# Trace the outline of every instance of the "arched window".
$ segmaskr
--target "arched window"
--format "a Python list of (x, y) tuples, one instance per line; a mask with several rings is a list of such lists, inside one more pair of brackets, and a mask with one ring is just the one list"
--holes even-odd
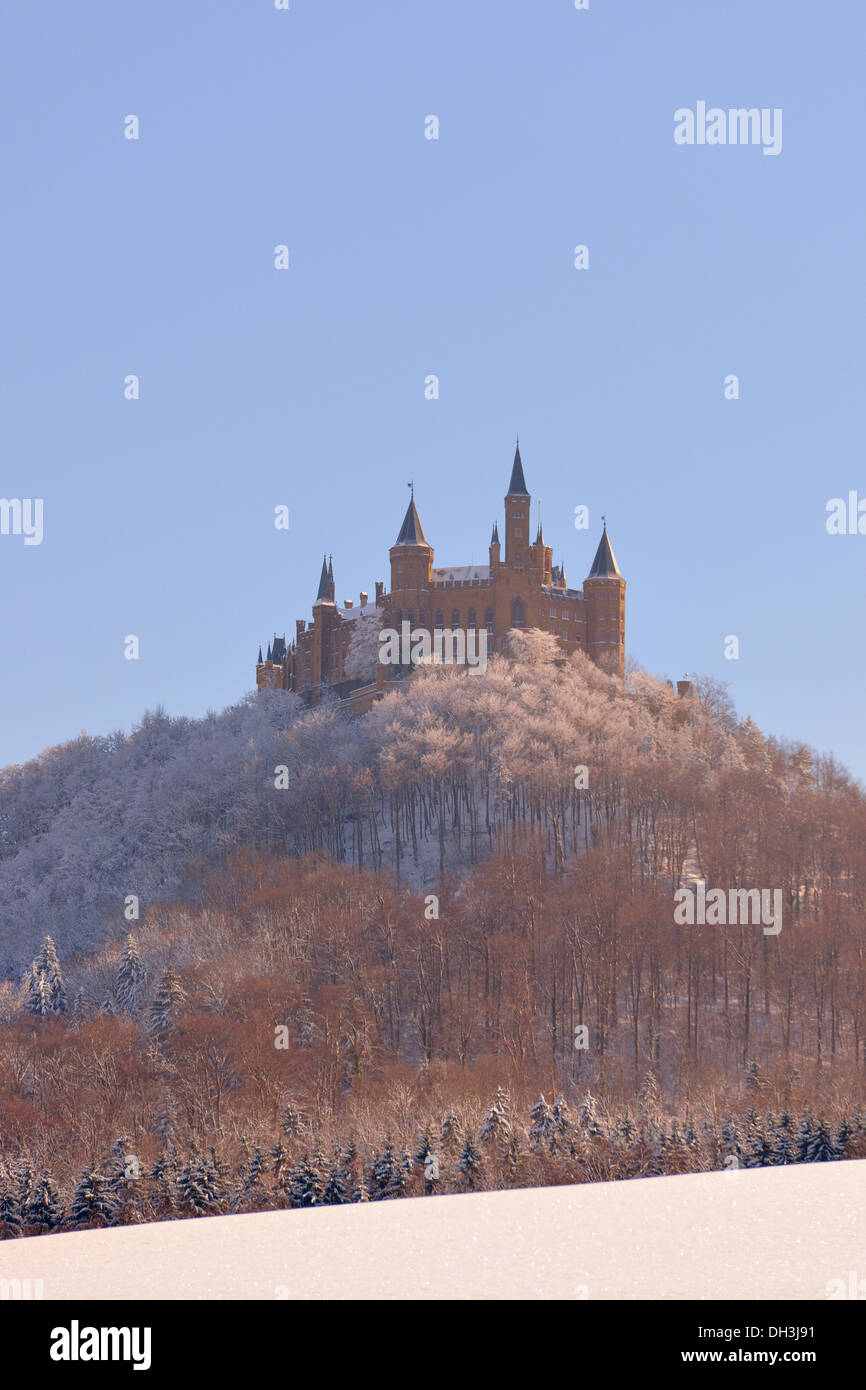
[(456, 629), (460, 627), (460, 617), (459, 612), (456, 608), (452, 610), (451, 619), (451, 626), (452, 630)]
[(485, 624), (488, 634), (492, 634), (494, 630), (494, 611), (492, 607), (487, 607), (485, 615)]
[(473, 631), (477, 628), (476, 610), (470, 607), (468, 617), (468, 629)]
[(435, 627), (437, 630), (441, 630), (443, 626), (443, 615), (442, 610), (436, 610), (434, 622)]
[(525, 606), (522, 598), (517, 598), (512, 601), (511, 610), (511, 627), (518, 628), (525, 626)]

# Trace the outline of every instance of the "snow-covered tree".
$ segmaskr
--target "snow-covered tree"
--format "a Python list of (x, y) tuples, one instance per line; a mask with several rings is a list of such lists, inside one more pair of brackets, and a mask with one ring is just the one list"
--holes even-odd
[(53, 1231), (59, 1227), (63, 1219), (63, 1209), (54, 1179), (48, 1173), (42, 1173), (37, 1180), (31, 1193), (25, 1209), (24, 1216), (26, 1224), (38, 1233)]
[(562, 649), (555, 635), (539, 629), (511, 629), (507, 634), (507, 649), (510, 656), (524, 666), (537, 666), (548, 665), (563, 657)]
[(387, 1140), (383, 1149), (374, 1156), (367, 1173), (367, 1184), (371, 1200), (383, 1200), (400, 1196), (405, 1185), (406, 1173), (403, 1160), (395, 1151), (391, 1140)]
[(474, 1144), (471, 1135), (467, 1134), (462, 1145), (460, 1153), (456, 1163), (457, 1170), (462, 1173), (466, 1182), (469, 1187), (476, 1187), (482, 1165), (482, 1158), (481, 1154)]
[(138, 1012), (145, 978), (145, 970), (134, 937), (130, 934), (126, 939), (124, 949), (118, 969), (115, 990), (115, 1003), (117, 1011), (126, 1013), (133, 1016)]
[(373, 611), (350, 619), (351, 627), (348, 650), (344, 664), (344, 673), (347, 679), (360, 679), (368, 683), (375, 681), (380, 647), (380, 635), (383, 617), (383, 610), (377, 608)]
[(156, 996), (151, 1007), (148, 1031), (158, 1035), (169, 1031), (175, 1024), (180, 1009), (186, 997), (179, 978), (172, 968), (168, 967), (162, 976)]
[(531, 1144), (535, 1149), (548, 1148), (556, 1141), (556, 1126), (550, 1106), (542, 1093), (533, 1106), (530, 1113), (530, 1128), (529, 1135)]
[(315, 1159), (304, 1153), (300, 1162), (290, 1170), (285, 1187), (288, 1202), (291, 1207), (302, 1208), (321, 1205), (325, 1184), (323, 1174)]
[(509, 1113), (510, 1105), (507, 1093), (500, 1087), (496, 1091), (490, 1103), (479, 1134), (479, 1139), (482, 1144), (496, 1143), (504, 1149), (510, 1141), (512, 1129)]
[(22, 1234), (23, 1224), (23, 1213), (18, 1181), (4, 1164), (0, 1163), (0, 1239), (15, 1238)]
[(188, 1162), (180, 1167), (177, 1178), (177, 1187), (181, 1200), (195, 1217), (219, 1213), (223, 1208), (225, 1196), (225, 1174), (221, 1171), (212, 1148), (207, 1153), (191, 1156)]
[(68, 1217), (69, 1224), (76, 1229), (108, 1226), (114, 1223), (116, 1207), (112, 1194), (107, 1189), (102, 1175), (91, 1165), (79, 1177), (75, 1187)]

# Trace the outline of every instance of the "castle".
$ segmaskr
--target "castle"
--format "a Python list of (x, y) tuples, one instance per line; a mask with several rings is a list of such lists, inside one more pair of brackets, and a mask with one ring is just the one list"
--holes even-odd
[(581, 589), (568, 588), (563, 565), (553, 565), (553, 549), (546, 545), (540, 521), (535, 541), (530, 544), (530, 502), (518, 442), (505, 504), (505, 547), (503, 556), (497, 523), (493, 525), (488, 564), (433, 567), (434, 551), (426, 537), (414, 498), (414, 488), (398, 537), (390, 549), (390, 590), (377, 580), (374, 599), (361, 590), (358, 604), (348, 598), (337, 606), (332, 562), (324, 559), (311, 623), (299, 618), (293, 643), (275, 635), (264, 658), (260, 647), (256, 667), (256, 688), (294, 691), (315, 700), (326, 686), (361, 709), (399, 681), (402, 671), (379, 666), (374, 684), (348, 678), (345, 668), (352, 633), (359, 617), (378, 612), (383, 627), (399, 630), (405, 619), (414, 628), (476, 630), (486, 628), (488, 652), (501, 651), (510, 628), (537, 628), (556, 635), (565, 654), (580, 649), (608, 669), (625, 674), (625, 582), (616, 563), (605, 523), (594, 561)]

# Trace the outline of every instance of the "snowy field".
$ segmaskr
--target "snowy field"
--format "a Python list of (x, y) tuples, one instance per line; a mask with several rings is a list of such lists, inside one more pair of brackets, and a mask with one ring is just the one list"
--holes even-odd
[(861, 1278), (866, 1292), (866, 1160), (587, 1185), (388, 1201), (371, 1204), (186, 1220), (0, 1242), (0, 1279), (42, 1279), (45, 1299), (693, 1299), (698, 1298), (824, 1300)]

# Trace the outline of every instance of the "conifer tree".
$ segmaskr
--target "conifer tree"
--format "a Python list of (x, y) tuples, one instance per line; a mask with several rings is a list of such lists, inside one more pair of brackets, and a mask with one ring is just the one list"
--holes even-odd
[(214, 1214), (221, 1210), (225, 1195), (224, 1170), (217, 1161), (212, 1147), (208, 1153), (190, 1157), (189, 1161), (179, 1169), (177, 1180), (177, 1187), (182, 1200), (195, 1216)]
[(264, 1159), (257, 1144), (248, 1159), (245, 1170), (238, 1188), (232, 1200), (231, 1209), (247, 1211), (260, 1209), (266, 1197), (261, 1185), (261, 1177), (264, 1170)]
[(106, 1190), (106, 1186), (101, 1174), (91, 1165), (80, 1175), (75, 1188), (69, 1212), (69, 1225), (76, 1229), (111, 1226), (114, 1222), (115, 1208), (110, 1192)]
[(809, 1156), (815, 1131), (815, 1121), (810, 1113), (806, 1112), (801, 1118), (796, 1142), (795, 1155), (795, 1162), (810, 1162)]
[(42, 1173), (36, 1182), (25, 1210), (24, 1217), (26, 1224), (38, 1233), (49, 1232), (58, 1229), (63, 1219), (63, 1211), (54, 1180), (48, 1173)]
[(413, 1158), (415, 1163), (423, 1167), (428, 1156), (433, 1150), (433, 1145), (428, 1125), (423, 1132), (419, 1136)]
[(388, 1139), (382, 1151), (374, 1156), (367, 1173), (367, 1183), (371, 1200), (384, 1200), (400, 1196), (404, 1187), (406, 1175), (402, 1158), (395, 1153), (392, 1141)]
[(323, 1175), (309, 1155), (305, 1153), (300, 1162), (290, 1170), (286, 1185), (286, 1193), (289, 1205), (295, 1208), (303, 1208), (321, 1205), (324, 1188)]
[(24, 1004), (25, 1011), (35, 1017), (44, 1017), (44, 1004), (42, 991), (40, 985), (40, 976), (36, 969), (36, 963), (34, 959), (30, 967)]
[(305, 1115), (291, 1100), (285, 1104), (281, 1113), (280, 1126), (283, 1133), (290, 1138), (296, 1138), (303, 1134), (306, 1128)]
[(115, 990), (115, 1002), (117, 1011), (135, 1016), (139, 1010), (145, 977), (145, 972), (134, 937), (130, 933), (127, 937), (117, 974)]
[(746, 1167), (757, 1167), (772, 1166), (774, 1158), (774, 1137), (766, 1134), (764, 1130), (757, 1127), (751, 1136), (746, 1159)]
[(0, 1164), (0, 1239), (15, 1238), (21, 1235), (23, 1225), (21, 1204), (19, 1198), (19, 1185), (6, 1167)]
[(467, 1134), (462, 1146), (456, 1165), (457, 1170), (463, 1174), (468, 1186), (472, 1188), (476, 1187), (480, 1174), (482, 1163), (482, 1158), (480, 1153), (473, 1143), (471, 1135)]
[(479, 1139), (482, 1144), (489, 1144), (495, 1141), (501, 1148), (506, 1148), (511, 1137), (511, 1125), (509, 1117), (509, 1100), (505, 1091), (500, 1087), (496, 1091), (490, 1104), (479, 1134)]
[(334, 1205), (346, 1203), (349, 1199), (349, 1185), (348, 1176), (340, 1150), (335, 1148), (333, 1158), (328, 1170), (327, 1178), (324, 1185), (322, 1197), (322, 1205)]
[(852, 1126), (847, 1115), (844, 1115), (837, 1129), (834, 1142), (839, 1157), (844, 1157), (846, 1152), (847, 1147), (853, 1136), (853, 1131)]
[(622, 1140), (626, 1145), (630, 1145), (634, 1140), (636, 1132), (628, 1110), (626, 1110), (618, 1122), (616, 1129), (616, 1134), (617, 1138)]
[(651, 1125), (648, 1139), (649, 1155), (649, 1160), (646, 1170), (646, 1176), (659, 1176), (664, 1174), (666, 1170), (666, 1161), (667, 1141), (663, 1130), (655, 1125)]
[(53, 1012), (51, 988), (45, 974), (40, 971), (33, 1000), (31, 1012), (41, 1017), (47, 1017)]
[(167, 1141), (147, 1175), (150, 1182), (150, 1199), (161, 1219), (166, 1219), (175, 1213), (177, 1206), (177, 1197), (179, 1189), (179, 1173), (176, 1153)]
[(771, 1163), (775, 1166), (787, 1165), (797, 1161), (797, 1149), (790, 1117), (787, 1112), (783, 1112), (773, 1124), (770, 1134), (771, 1154)]
[(269, 1152), (270, 1168), (275, 1177), (278, 1186), (282, 1188), (282, 1181), (284, 1170), (290, 1156), (288, 1151), (283, 1144), (282, 1139), (278, 1138), (276, 1142)]
[(646, 1114), (655, 1110), (659, 1101), (659, 1087), (654, 1073), (650, 1070), (645, 1075), (638, 1093), (638, 1097)]
[(545, 1095), (541, 1094), (533, 1106), (530, 1113), (531, 1124), (529, 1134), (531, 1146), (537, 1150), (544, 1148), (551, 1149), (551, 1142), (555, 1148), (556, 1126), (550, 1106), (545, 1099)]
[(172, 968), (168, 966), (163, 975), (156, 996), (151, 1007), (148, 1031), (159, 1036), (170, 1030), (175, 1024), (178, 1012), (186, 997), (178, 976)]
[[(66, 1013), (68, 1008), (67, 997), (59, 961), (54, 943), (50, 935), (46, 935), (41, 948), (32, 966), (31, 979), (35, 976), (38, 982), (42, 976), (48, 985), (49, 1001), (47, 1013), (60, 1014)], [(36, 1008), (30, 1012), (37, 1012)], [(42, 1011), (44, 1017), (46, 1011)]]
[(458, 1150), (462, 1137), (462, 1125), (457, 1115), (450, 1111), (445, 1117), (441, 1127), (440, 1140), (441, 1146), (446, 1153), (453, 1153)]
[(721, 1135), (724, 1157), (736, 1156), (739, 1160), (743, 1152), (741, 1137), (732, 1119), (728, 1117), (722, 1122)]

